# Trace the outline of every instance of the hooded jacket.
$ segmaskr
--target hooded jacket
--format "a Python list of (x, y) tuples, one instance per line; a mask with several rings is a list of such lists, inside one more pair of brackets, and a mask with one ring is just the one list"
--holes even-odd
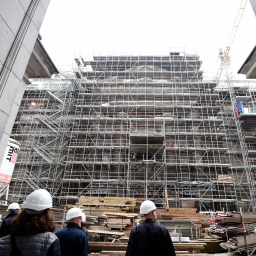
[(1, 238), (9, 234), (10, 234), (11, 224), (14, 218), (18, 215), (19, 211), (20, 210), (11, 210), (9, 214), (4, 218), (2, 224), (0, 228), (0, 238)]
[(86, 233), (77, 224), (73, 223), (67, 223), (66, 227), (63, 228), (59, 230), (55, 233), (57, 237), (58, 237), (60, 241), (61, 251), (61, 256), (68, 256), (72, 255), (81, 256), (88, 256), (88, 252), (89, 248), (88, 245), (88, 241)]
[(176, 256), (173, 244), (168, 230), (164, 227), (154, 222), (153, 220), (147, 219), (141, 224), (133, 228), (131, 231), (126, 252), (126, 256)]

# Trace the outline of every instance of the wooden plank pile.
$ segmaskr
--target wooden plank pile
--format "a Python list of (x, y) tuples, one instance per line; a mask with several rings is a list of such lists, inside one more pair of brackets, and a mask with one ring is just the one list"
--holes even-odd
[[(125, 256), (125, 251), (106, 251), (104, 250), (98, 253), (94, 253), (88, 255), (90, 256), (94, 256), (96, 255), (103, 256)], [(178, 251), (177, 250), (176, 255), (185, 256), (191, 256), (191, 253), (190, 253), (186, 251)], [(193, 256), (210, 256), (206, 253), (193, 253)]]
[[(132, 227), (138, 224), (142, 221), (139, 213), (139, 209), (141, 202), (134, 198), (106, 197), (92, 197), (82, 196), (75, 205), (66, 205), (66, 208), (77, 207), (81, 208), (87, 217), (86, 226), (88, 234), (89, 240), (90, 253), (103, 253), (100, 255), (124, 255), (120, 252), (126, 250), (127, 244)], [(174, 221), (190, 223), (190, 235), (191, 233), (191, 228), (196, 227), (196, 230), (199, 230), (197, 225), (202, 226), (202, 220), (209, 221), (209, 218), (203, 215), (196, 213), (196, 208), (172, 208), (168, 211), (165, 209), (157, 209), (158, 215), (158, 220), (163, 220), (167, 222)], [(206, 243), (197, 241), (195, 242), (188, 242), (184, 243), (175, 241), (174, 245), (176, 252), (184, 252), (191, 253), (200, 252), (205, 247)], [(111, 254), (111, 252), (118, 252), (118, 254)], [(200, 237), (200, 233), (194, 237)]]
[(114, 229), (118, 229), (123, 230), (128, 229), (130, 230), (134, 225), (135, 220), (139, 219), (138, 218), (138, 214), (136, 213), (115, 213), (107, 212), (102, 215), (107, 217), (106, 225), (110, 230)]
[(103, 251), (105, 250), (101, 251), (100, 253), (94, 254), (96, 253), (90, 254), (88, 255), (90, 256), (96, 255), (105, 256), (125, 256), (125, 251)]
[(192, 223), (202, 227), (208, 227), (210, 224), (210, 218), (208, 215), (202, 214), (195, 212), (198, 210), (195, 208), (170, 208), (169, 211), (163, 210), (165, 211), (160, 212), (160, 219), (167, 220), (190, 220)]
[(240, 252), (244, 252), (253, 251), (254, 248), (256, 248), (256, 236), (255, 234), (252, 234), (248, 235), (244, 235), (236, 236), (231, 238), (226, 242), (221, 243), (220, 246), (221, 246), (225, 249), (230, 251), (233, 250)]
[(250, 223), (256, 223), (256, 213), (248, 212), (244, 212), (242, 217), (240, 213), (232, 213), (232, 215), (230, 216), (222, 216), (222, 223), (243, 223), (241, 222)]
[(134, 212), (135, 209), (137, 205), (137, 200), (133, 198), (113, 197), (99, 197), (81, 196), (79, 199), (78, 203), (74, 205), (67, 205), (65, 206), (69, 208), (72, 207), (77, 207), (81, 208), (86, 215), (98, 216), (104, 213), (105, 212)]
[(131, 229), (134, 225), (135, 220), (137, 223), (138, 221), (139, 214), (133, 212), (137, 212), (141, 202), (139, 202), (134, 198), (112, 197), (95, 197), (81, 196), (76, 204), (72, 205), (65, 205), (68, 209), (72, 207), (78, 207), (82, 209), (86, 216), (87, 229), (91, 230), (112, 231), (124, 231), (125, 235), (129, 235)]
[(218, 177), (218, 182), (228, 183), (232, 183), (233, 181), (232, 176), (228, 175), (223, 175), (219, 174)]
[(252, 251), (256, 248), (256, 236), (254, 231), (256, 223), (256, 214), (247, 212), (245, 213), (239, 212), (241, 213), (229, 212), (215, 212), (212, 218), (212, 223), (213, 223), (210, 227), (205, 229), (210, 236), (217, 236), (227, 240), (228, 241), (220, 243), (220, 246), (226, 250), (231, 251), (244, 252), (248, 253)]
[[(90, 252), (94, 252), (111, 251), (125, 251), (127, 247), (127, 243), (119, 243), (99, 242), (89, 242), (89, 243)], [(195, 252), (199, 252), (203, 249), (206, 244), (207, 243), (202, 242), (198, 242), (194, 243), (190, 242), (192, 243), (173, 243), (175, 251), (180, 251)]]

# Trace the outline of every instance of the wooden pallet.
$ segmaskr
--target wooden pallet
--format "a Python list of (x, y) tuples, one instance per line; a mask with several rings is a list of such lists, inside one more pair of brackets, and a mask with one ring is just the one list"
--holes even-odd
[[(100, 242), (90, 242), (89, 240), (89, 247), (90, 253), (92, 252), (111, 251), (125, 251), (127, 247), (127, 243), (120, 243)], [(202, 250), (206, 244), (207, 243), (173, 243), (175, 251), (181, 251), (196, 252), (194, 251), (200, 252), (200, 250)]]

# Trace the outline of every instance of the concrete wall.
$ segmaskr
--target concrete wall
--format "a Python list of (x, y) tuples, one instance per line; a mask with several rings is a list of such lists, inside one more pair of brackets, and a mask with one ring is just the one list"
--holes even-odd
[(34, 48), (35, 43), (39, 33), (40, 28), (50, 1), (51, 0), (0, 0), (0, 162), (1, 162), (12, 128), (25, 89), (28, 82), (24, 75), (29, 59)]
[(250, 0), (251, 5), (254, 12), (256, 17), (256, 0)]

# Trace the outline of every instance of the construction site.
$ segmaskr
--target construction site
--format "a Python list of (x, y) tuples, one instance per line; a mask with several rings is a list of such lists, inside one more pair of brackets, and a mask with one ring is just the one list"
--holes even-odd
[[(26, 208), (26, 198), (33, 192), (43, 188), (53, 202), (42, 207), (50, 207), (53, 214), (52, 233), (70, 224), (69, 209), (79, 212), (72, 220), (79, 219), (78, 227), (86, 233), (88, 255), (125, 256), (132, 229), (152, 217), (152, 221), (166, 228), (171, 238), (176, 255), (187, 256), (209, 256), (216, 253), (222, 256), (255, 255), (256, 247), (256, 82), (256, 48), (253, 42), (253, 49), (235, 75), (246, 75), (240, 80), (234, 77), (231, 68), (231, 59), (240, 64), (237, 47), (229, 53), (239, 26), (244, 30), (250, 28), (245, 34), (239, 33), (243, 40), (241, 53), (247, 52), (245, 41), (254, 40), (251, 31), (254, 20), (248, 22), (249, 11), (245, 12), (246, 22), (240, 23), (248, 0), (241, 0), (226, 47), (220, 49), (213, 75), (208, 73), (215, 50), (210, 41), (222, 39), (221, 33), (238, 1), (222, 3), (220, 9), (217, 3), (192, 2), (186, 13), (180, 0), (169, 3), (172, 8), (164, 15), (165, 3), (153, 5), (154, 12), (150, 13), (150, 2), (141, 13), (139, 4), (135, 9), (130, 1), (123, 13), (123, 5), (115, 5), (115, 13), (107, 12), (97, 13), (97, 18), (105, 23), (97, 28), (97, 24), (86, 24), (86, 33), (75, 32), (78, 24), (84, 24), (84, 9), (89, 10), (86, 14), (86, 20), (94, 20), (99, 7), (82, 2), (69, 5), (68, 14), (75, 13), (76, 19), (69, 18), (66, 26), (59, 12), (57, 25), (54, 12), (54, 27), (52, 19), (46, 29), (55, 45), (53, 57), (60, 49), (61, 55), (69, 56), (68, 50), (81, 43), (89, 56), (79, 54), (74, 59), (74, 66), (65, 72), (57, 67), (42, 44), (41, 26), (50, 1), (7, 1), (0, 10), (0, 16), (3, 22), (0, 28), (2, 51), (0, 62), (0, 149), (0, 221), (1, 229), (12, 213), (18, 214), (21, 207), (27, 215), (42, 214), (44, 210)], [(174, 48), (174, 41), (166, 38), (182, 38), (181, 33), (189, 40), (185, 45), (192, 47), (194, 40), (203, 35), (204, 39), (199, 42), (201, 53), (183, 48)], [(155, 41), (172, 42), (173, 48), (138, 49), (145, 39), (145, 44)], [(122, 53), (111, 42), (126, 46), (131, 36), (137, 46), (134, 51)], [(110, 29), (116, 28), (116, 22), (107, 24), (119, 15), (123, 16), (116, 40)], [(72, 32), (76, 39), (69, 35), (63, 39), (62, 27), (69, 28), (75, 19)], [(151, 212), (141, 210), (144, 200), (152, 200)], [(250, 0), (252, 10), (256, 16), (256, 0)], [(97, 49), (102, 44), (102, 50), (89, 52), (90, 44)], [(12, 253), (20, 252), (11, 239)], [(140, 20), (133, 25), (131, 17), (137, 14)], [(61, 9), (66, 22), (65, 3), (61, 2)], [(176, 10), (182, 10), (183, 14), (174, 19)], [(114, 50), (104, 52), (108, 43)], [(171, 23), (179, 28), (176, 34)], [(157, 18), (157, 13), (169, 20)], [(144, 19), (143, 30), (138, 25)], [(87, 40), (78, 39), (85, 34)], [(215, 15), (217, 5), (218, 20)], [(188, 26), (198, 21), (198, 25)], [(163, 33), (164, 24), (168, 26)], [(112, 4), (107, 3), (106, 10)], [(64, 56), (61, 65), (65, 65)], [(203, 16), (210, 9), (209, 15)], [(79, 16), (78, 9), (83, 11)]]
[(96, 55), (91, 59), (76, 58), (77, 67), (75, 71), (76, 79), (64, 79), (59, 78), (34, 81), (26, 90), (13, 128), (11, 137), (21, 144), (18, 158), (9, 189), (8, 200), (21, 203), (34, 189), (45, 188), (53, 195), (55, 207), (75, 203), (81, 196), (104, 197), (128, 197), (140, 200), (149, 199), (154, 201), (158, 207), (196, 208), (200, 211), (234, 211), (238, 210), (255, 211), (255, 156), (256, 152), (255, 127), (256, 109), (254, 105), (256, 88), (248, 80), (240, 81), (224, 80), (204, 80), (201, 68), (202, 61), (198, 55), (184, 52), (171, 51), (163, 55), (112, 55), (106, 56)]

